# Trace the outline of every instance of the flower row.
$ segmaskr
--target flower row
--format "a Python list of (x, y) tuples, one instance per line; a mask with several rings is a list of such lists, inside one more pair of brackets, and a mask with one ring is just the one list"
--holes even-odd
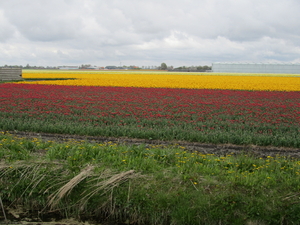
[(124, 87), (171, 88), (199, 89), (246, 90), (258, 90), (281, 91), (300, 91), (300, 81), (299, 77), (293, 76), (282, 76), (270, 75), (266, 76), (252, 75), (240, 75), (208, 74), (201, 73), (197, 74), (165, 73), (153, 73), (113, 72), (89, 72), (91, 73), (76, 71), (78, 72), (67, 72), (37, 73), (23, 73), (23, 78), (36, 78), (40, 79), (47, 78), (65, 78), (69, 80), (56, 80), (32, 81), (29, 83), (42, 84), (62, 85), (83, 86), (101, 86)]
[(46, 85), (7, 83), (0, 85), (1, 90), (0, 97), (0, 129), (7, 128), (29, 130), (36, 124), (36, 129), (44, 129), (43, 132), (48, 132), (50, 128), (54, 132), (68, 132), (89, 135), (126, 136), (144, 138), (152, 138), (177, 139), (202, 142), (209, 142), (213, 141), (225, 143), (272, 144), (295, 146), (300, 146), (298, 137), (300, 132), (300, 102), (300, 92), (220, 90), (192, 89), (142, 88), (120, 87), (98, 87), (76, 86)]

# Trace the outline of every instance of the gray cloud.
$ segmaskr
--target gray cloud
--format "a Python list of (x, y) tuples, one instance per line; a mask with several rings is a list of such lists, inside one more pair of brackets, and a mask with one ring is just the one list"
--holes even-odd
[(267, 0), (263, 1), (255, 0), (189, 0), (185, 1), (159, 0), (133, 0), (127, 1), (115, 0), (107, 1), (85, 0), (54, 0), (50, 1), (38, 0), (12, 0), (0, 2), (0, 59), (4, 64), (23, 65), (29, 64), (36, 65), (77, 65), (88, 63), (99, 66), (124, 64), (131, 65), (158, 65), (163, 61), (170, 65), (178, 66), (185, 65), (203, 65), (218, 61), (238, 61), (265, 62), (269, 61), (284, 62), (300, 62), (300, 32), (298, 28), (300, 24), (300, 2), (296, 0)]

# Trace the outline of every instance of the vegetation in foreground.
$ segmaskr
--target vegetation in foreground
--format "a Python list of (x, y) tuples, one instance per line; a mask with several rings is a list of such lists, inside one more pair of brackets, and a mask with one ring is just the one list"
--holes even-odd
[(84, 141), (70, 141), (61, 143), (36, 139), (30, 139), (18, 138), (2, 132), (0, 136), (0, 183), (1, 197), (5, 205), (11, 207), (22, 205), (29, 210), (38, 211), (40, 219), (49, 212), (54, 212), (65, 217), (75, 217), (79, 219), (93, 219), (99, 221), (107, 220), (118, 221), (130, 224), (300, 224), (300, 178), (300, 163), (299, 159), (276, 157), (257, 158), (248, 154), (218, 156), (187, 151), (179, 146), (164, 147), (160, 146), (134, 145), (119, 145), (111, 143), (91, 143)]

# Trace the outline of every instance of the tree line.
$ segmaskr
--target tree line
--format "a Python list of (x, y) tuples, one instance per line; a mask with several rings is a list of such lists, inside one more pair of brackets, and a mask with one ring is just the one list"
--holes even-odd
[(166, 70), (183, 71), (201, 71), (206, 72), (204, 71), (209, 71), (211, 70), (211, 66), (203, 65), (205, 66), (189, 66), (191, 67), (183, 66), (175, 68), (172, 66), (168, 67), (166, 63), (161, 63), (161, 66), (158, 68), (161, 70)]

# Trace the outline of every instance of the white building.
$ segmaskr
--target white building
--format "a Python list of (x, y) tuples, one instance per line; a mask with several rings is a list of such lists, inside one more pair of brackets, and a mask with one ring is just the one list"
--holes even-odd
[(289, 74), (300, 74), (300, 64), (284, 63), (213, 63), (212, 66), (212, 72), (218, 72), (239, 73), (270, 73)]
[(68, 70), (79, 69), (79, 66), (58, 66), (59, 69), (64, 70)]

